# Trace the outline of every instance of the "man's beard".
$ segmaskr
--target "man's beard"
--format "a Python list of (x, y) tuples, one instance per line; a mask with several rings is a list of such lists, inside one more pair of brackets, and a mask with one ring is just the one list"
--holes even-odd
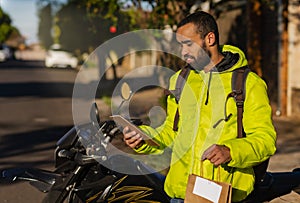
[(205, 43), (204, 42), (202, 49), (201, 48), (197, 57), (192, 56), (188, 54), (184, 55), (184, 60), (187, 61), (188, 59), (192, 59), (194, 61), (189, 64), (194, 68), (194, 69), (200, 71), (204, 69), (211, 61), (210, 56), (211, 58), (211, 53), (207, 48)]

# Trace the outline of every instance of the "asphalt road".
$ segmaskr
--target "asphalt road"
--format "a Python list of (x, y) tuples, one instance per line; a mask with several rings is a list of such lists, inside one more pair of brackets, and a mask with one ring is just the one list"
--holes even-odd
[[(44, 67), (43, 61), (9, 61), (0, 63), (0, 169), (14, 167), (35, 167), (50, 170), (54, 168), (54, 151), (56, 141), (66, 132), (70, 129), (73, 124), (72, 113), (72, 96), (73, 86), (77, 71), (68, 69), (48, 69)], [(11, 185), (0, 185), (0, 202), (10, 202), (14, 203), (29, 202), (35, 203), (41, 201), (44, 195), (31, 186), (27, 183), (18, 183)]]

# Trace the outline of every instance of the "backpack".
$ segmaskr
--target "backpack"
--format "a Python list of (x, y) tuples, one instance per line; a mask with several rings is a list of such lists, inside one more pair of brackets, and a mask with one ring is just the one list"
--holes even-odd
[[(244, 103), (246, 94), (245, 93), (245, 86), (246, 80), (248, 75), (251, 70), (247, 65), (242, 67), (234, 70), (232, 74), (231, 83), (232, 92), (227, 97), (233, 97), (236, 103), (237, 109), (237, 138), (242, 138), (246, 136), (245, 131), (244, 133), (242, 118), (243, 120)], [(180, 98), (183, 87), (186, 81), (191, 70), (190, 66), (185, 66), (180, 72), (176, 82), (175, 91), (169, 90), (166, 92), (166, 96), (171, 94), (174, 95), (177, 105), (179, 102)], [(268, 167), (269, 159), (253, 167), (255, 175), (255, 184), (262, 182), (266, 173), (267, 167)], [(178, 131), (179, 114), (178, 107), (174, 118), (173, 129), (174, 131)]]

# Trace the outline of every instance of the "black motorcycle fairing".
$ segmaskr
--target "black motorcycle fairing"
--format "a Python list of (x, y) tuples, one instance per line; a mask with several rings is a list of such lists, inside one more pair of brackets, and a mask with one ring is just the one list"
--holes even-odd
[[(98, 181), (105, 181), (105, 175), (100, 172), (97, 165), (87, 165), (85, 166), (79, 166), (73, 171), (67, 174), (62, 178), (57, 180), (52, 187), (50, 192), (46, 196), (43, 202), (46, 203), (53, 203), (51, 202), (61, 203), (67, 200), (67, 202), (84, 202), (99, 192), (101, 188), (99, 186), (105, 187), (107, 186)], [(108, 181), (102, 183), (108, 184), (112, 184), (113, 180), (111, 179), (106, 180)], [(95, 182), (95, 184), (91, 183)], [(98, 183), (98, 188), (97, 186)]]
[(18, 180), (31, 181), (38, 181), (50, 184), (54, 184), (55, 181), (57, 177), (60, 177), (60, 175), (56, 173), (50, 171), (34, 168), (13, 168), (9, 169), (6, 169), (2, 171), (1, 175), (1, 179), (5, 181), (12, 182), (14, 182)]
[[(84, 146), (82, 146), (81, 142), (84, 141), (83, 139), (91, 140), (97, 131), (97, 129), (90, 123), (86, 123), (88, 124), (83, 124), (79, 126), (75, 126), (68, 131), (56, 144), (55, 155), (55, 167), (57, 172), (72, 170), (73, 170), (75, 166), (73, 161), (71, 156), (76, 154), (76, 152), (81, 152), (79, 151), (85, 152), (85, 150)], [(62, 156), (63, 152), (63, 151), (68, 153), (69, 155), (70, 156), (66, 155)]]
[(68, 149), (72, 147), (77, 140), (78, 138), (76, 128), (75, 126), (73, 127), (62, 137), (58, 140), (56, 144), (59, 148)]
[(150, 167), (146, 165), (140, 161), (124, 155), (120, 154), (116, 154), (109, 157), (108, 161), (109, 161), (111, 168), (111, 173), (118, 177), (118, 181), (117, 181), (119, 185), (118, 190), (119, 191), (118, 195), (122, 195), (121, 191), (125, 186), (126, 190), (130, 188), (132, 193), (142, 190), (144, 193), (148, 193), (149, 197), (151, 197), (151, 200), (156, 200), (159, 202), (169, 202), (169, 197), (164, 191), (164, 184), (165, 176), (156, 171)]
[[(163, 189), (164, 176), (159, 174), (139, 161), (135, 160), (127, 156), (118, 154), (109, 156), (105, 164), (97, 164), (84, 166), (87, 172), (80, 175), (81, 177), (72, 190), (72, 198), (79, 199), (84, 203), (87, 199), (91, 202), (125, 202), (128, 198), (136, 201), (141, 200), (159, 202), (169, 202), (169, 198), (165, 193)], [(127, 166), (132, 167), (128, 170), (132, 173), (135, 170), (134, 174), (121, 173), (120, 169), (124, 170), (128, 169)], [(54, 187), (58, 189), (62, 187)]]
[[(157, 173), (157, 171), (146, 165), (140, 161), (132, 158), (127, 155), (119, 154), (115, 154), (113, 155), (112, 155), (108, 158), (108, 165), (111, 170), (122, 174), (135, 175), (141, 175)], [(105, 164), (106, 166), (107, 164), (107, 163)]]
[(1, 172), (1, 182), (4, 183), (11, 183), (19, 181), (29, 181), (31, 185), (35, 187), (39, 190), (43, 192), (48, 192), (57, 179), (61, 177), (60, 174), (55, 173), (53, 172), (35, 168), (9, 168), (11, 169), (6, 169), (2, 171)]

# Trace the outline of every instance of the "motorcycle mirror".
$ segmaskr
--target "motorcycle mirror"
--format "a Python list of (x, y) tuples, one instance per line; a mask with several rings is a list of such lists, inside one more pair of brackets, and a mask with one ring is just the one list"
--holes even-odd
[(128, 83), (124, 82), (121, 86), (120, 92), (121, 90), (121, 96), (123, 100), (122, 101), (115, 114), (119, 114), (122, 106), (123, 106), (124, 102), (129, 100), (131, 98), (132, 94), (132, 92), (130, 86), (129, 87)]
[(130, 86), (129, 87), (128, 83), (124, 82), (121, 87), (121, 98), (122, 96), (123, 100), (127, 100), (125, 101), (129, 100), (132, 94), (132, 92)]
[(91, 121), (95, 122), (95, 118), (98, 124), (99, 122), (100, 124), (100, 119), (99, 110), (96, 102), (95, 101), (92, 105), (90, 112), (90, 117)]

